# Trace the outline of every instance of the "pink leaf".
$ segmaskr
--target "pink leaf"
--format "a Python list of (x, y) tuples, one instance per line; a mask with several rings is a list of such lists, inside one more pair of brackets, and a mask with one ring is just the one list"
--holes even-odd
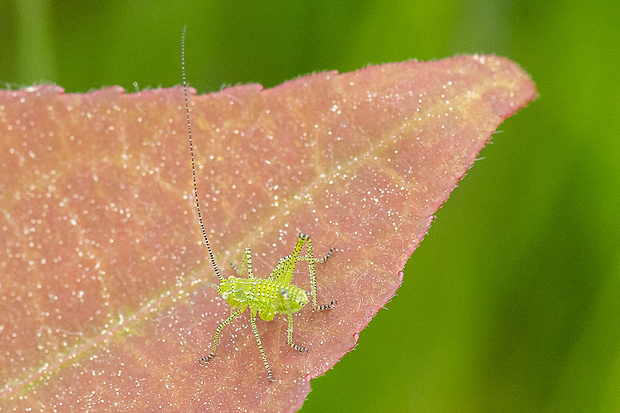
[[(332, 72), (303, 77), (264, 92), (260, 85), (245, 85), (191, 98), (199, 193), (205, 222), (217, 260), (226, 277), (233, 274), (227, 261), (240, 264), (244, 247), (252, 247), (255, 274), (266, 278), (280, 257), (290, 253), (300, 231), (311, 235), (317, 257), (336, 247), (332, 259), (317, 266), (319, 304), (339, 300), (331, 311), (313, 312), (310, 305), (295, 314), (294, 341), (311, 349), (308, 353), (298, 353), (286, 346), (286, 317), (278, 316), (271, 322), (258, 321), (259, 332), (277, 382), (269, 384), (249, 323), (247, 312), (223, 330), (217, 356), (204, 368), (195, 361), (208, 354), (216, 326), (231, 310), (214, 290), (201, 288), (205, 283), (217, 281), (207, 257), (194, 206), (182, 88), (172, 88), (125, 95), (118, 86), (86, 94), (63, 94), (61, 88), (44, 84), (19, 91), (0, 91), (0, 342), (0, 410), (203, 411), (208, 407), (224, 410), (289, 411), (300, 407), (310, 389), (310, 379), (324, 373), (357, 344), (358, 334), (401, 285), (403, 265), (425, 235), (433, 217), (498, 126), (506, 118), (535, 97), (536, 89), (526, 74), (511, 61), (493, 56), (463, 56), (435, 62), (409, 62), (377, 66), (339, 75)], [(310, 290), (307, 266), (299, 263), (292, 283)]]

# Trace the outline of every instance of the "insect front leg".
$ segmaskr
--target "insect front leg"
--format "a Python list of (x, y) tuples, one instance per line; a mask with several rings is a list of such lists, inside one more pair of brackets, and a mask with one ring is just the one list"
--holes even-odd
[(307, 255), (298, 257), (299, 260), (303, 260), (308, 261), (309, 268), (311, 280), (311, 293), (312, 297), (313, 309), (317, 311), (321, 311), (333, 308), (337, 302), (334, 299), (330, 304), (318, 305), (317, 302), (317, 288), (316, 275), (315, 262), (321, 262), (327, 260), (331, 255), (332, 250), (323, 258), (319, 259), (315, 259), (313, 255), (312, 243), (309, 236), (305, 234), (301, 233), (299, 236), (299, 240), (305, 242), (307, 247)]
[(292, 314), (288, 314), (288, 328), (287, 332), (288, 340), (288, 345), (289, 345), (294, 349), (300, 352), (306, 351), (310, 351), (309, 350), (308, 348), (299, 346), (293, 343), (292, 335), (293, 331), (293, 319)]
[(201, 365), (206, 365), (206, 363), (210, 361), (215, 355), (216, 350), (221, 330), (235, 318), (243, 313), (244, 309), (238, 309), (233, 311), (229, 317), (222, 321), (216, 330), (213, 343), (211, 352), (209, 356), (200, 358), (198, 361)]
[(266, 355), (264, 351), (260, 337), (258, 331), (255, 320), (255, 313), (252, 311), (250, 311), (250, 319), (252, 330), (256, 339), (260, 353), (267, 371), (268, 377), (270, 382), (273, 382), (274, 380)]
[(242, 262), (241, 269), (243, 270), (247, 265), (248, 278), (255, 278), (253, 277), (252, 264), (252, 257), (250, 248), (245, 248), (244, 255)]
[[(252, 263), (251, 250), (247, 247), (244, 252), (243, 260), (242, 261), (241, 270), (245, 270), (244, 269), (247, 263), (248, 273), (248, 278), (254, 278), (253, 276), (252, 267)], [(237, 275), (242, 275), (239, 270), (237, 266), (231, 261), (229, 263), (233, 270)]]
[(200, 289), (196, 291), (193, 295), (191, 302), (192, 306), (195, 302), (195, 299), (197, 295), (201, 294), (202, 292), (208, 288), (214, 288), (219, 294), (220, 290), (220, 286), (216, 284), (210, 283), (206, 283), (208, 284), (203, 285)]
[(231, 261), (229, 263), (234, 272), (238, 275), (242, 275), (239, 272), (239, 271), (236, 265)]

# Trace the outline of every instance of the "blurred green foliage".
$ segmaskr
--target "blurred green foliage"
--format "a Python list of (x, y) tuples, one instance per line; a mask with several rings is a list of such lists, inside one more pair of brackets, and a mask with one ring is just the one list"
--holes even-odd
[(180, 84), (180, 37), (183, 25), (187, 25), (187, 76), (200, 93), (218, 90), (224, 85), (257, 81), (268, 87), (310, 72), (331, 69), (350, 71), (370, 64), (415, 58), (425, 60), (469, 53), (495, 53), (518, 61), (537, 83), (541, 98), (502, 125), (501, 130), (437, 216), (435, 224), (407, 267), (404, 283), (398, 294), (361, 334), (359, 346), (324, 376), (312, 382), (313, 391), (301, 411), (409, 412), (413, 411), (514, 412), (620, 411), (620, 166), (618, 57), (620, 50), (620, 6), (612, 0), (586, 4), (579, 1), (387, 1), (383, 0), (257, 1), (114, 1), (100, 2), (0, 1), (0, 81), (14, 86), (53, 81), (73, 93), (117, 84), (129, 89)]

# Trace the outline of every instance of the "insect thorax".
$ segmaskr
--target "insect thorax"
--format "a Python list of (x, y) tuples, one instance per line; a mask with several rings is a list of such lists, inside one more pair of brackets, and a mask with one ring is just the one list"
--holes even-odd
[(291, 284), (284, 284), (280, 282), (266, 279), (253, 278), (251, 279), (237, 278), (232, 276), (220, 283), (220, 293), (225, 300), (234, 308), (244, 308), (249, 307), (254, 311), (258, 310), (260, 316), (263, 320), (270, 321), (276, 313), (285, 314), (291, 314), (296, 312), (305, 306), (308, 302), (308, 298), (306, 293), (303, 289)]

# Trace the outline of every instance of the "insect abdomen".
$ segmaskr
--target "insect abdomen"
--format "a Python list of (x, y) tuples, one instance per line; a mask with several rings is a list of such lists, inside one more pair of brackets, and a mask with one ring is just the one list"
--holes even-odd
[(290, 284), (285, 285), (279, 282), (265, 279), (247, 279), (235, 278), (227, 280), (228, 285), (226, 289), (228, 293), (225, 298), (234, 307), (243, 307), (248, 306), (254, 311), (258, 311), (262, 319), (267, 321), (271, 320), (276, 313), (287, 314), (291, 314), (302, 308), (308, 301), (305, 291), (300, 288)]

